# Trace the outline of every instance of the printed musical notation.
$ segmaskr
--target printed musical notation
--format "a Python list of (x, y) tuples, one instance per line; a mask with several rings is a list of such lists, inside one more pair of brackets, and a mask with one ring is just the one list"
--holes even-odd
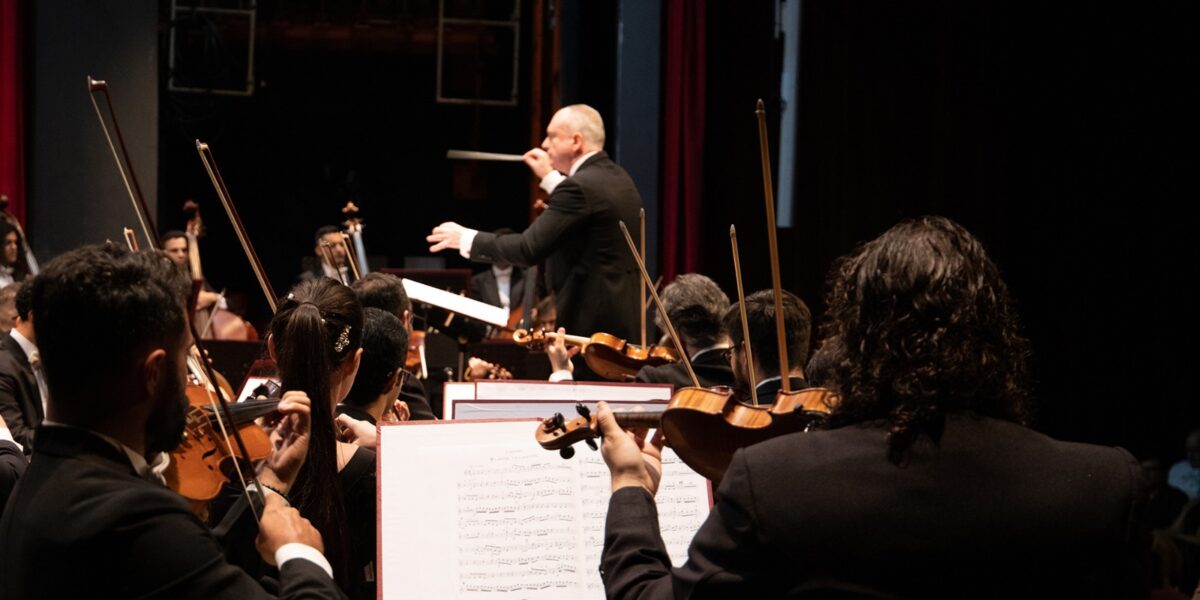
[[(382, 442), (381, 541), (384, 598), (537, 599), (549, 600), (605, 597), (598, 570), (611, 488), (610, 476), (599, 453), (581, 451), (570, 461), (528, 443), (529, 422), (438, 426), (429, 431), (462, 430), (457, 436), (409, 436), (405, 444)], [(690, 540), (709, 512), (707, 483), (666, 450), (664, 454), (664, 475), (657, 498), (663, 538), (674, 564), (683, 564)], [(421, 481), (425, 496), (418, 500), (404, 482)], [(394, 473), (387, 470), (389, 459), (400, 465)], [(404, 514), (421, 514), (418, 520), (403, 520)], [(404, 585), (386, 586), (388, 581), (403, 581)], [(392, 428), (382, 428), (385, 437)]]

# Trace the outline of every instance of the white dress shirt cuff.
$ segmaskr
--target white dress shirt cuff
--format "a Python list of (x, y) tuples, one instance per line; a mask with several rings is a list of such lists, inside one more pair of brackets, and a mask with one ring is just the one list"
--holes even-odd
[(332, 569), (326, 558), (317, 549), (302, 543), (294, 542), (285, 544), (275, 551), (275, 563), (281, 568), (287, 561), (295, 559), (302, 559), (310, 561), (320, 567), (328, 574), (330, 578), (333, 578)]
[(564, 369), (553, 372), (549, 377), (549, 382), (573, 381), (573, 376), (572, 372)]
[(566, 179), (566, 176), (556, 170), (552, 170), (543, 178), (538, 186), (550, 195), (559, 184)]
[(461, 256), (466, 259), (470, 259), (472, 245), (478, 231), (476, 230), (464, 228), (460, 238), (460, 246), (459, 251)]
[(24, 449), (21, 444), (16, 442), (12, 436), (10, 430), (6, 427), (0, 427), (0, 440), (6, 440), (12, 442), (24, 453)]

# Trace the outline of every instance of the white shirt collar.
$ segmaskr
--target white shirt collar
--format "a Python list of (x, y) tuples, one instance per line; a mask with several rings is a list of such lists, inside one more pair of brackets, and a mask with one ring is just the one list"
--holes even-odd
[(24, 336), (15, 328), (11, 330), (9, 335), (15, 340), (25, 353), (27, 360), (31, 357), (33, 353), (37, 351), (36, 345), (34, 344)]
[(54, 422), (49, 420), (44, 420), (42, 426), (71, 428), (87, 432), (100, 438), (124, 454), (130, 462), (136, 474), (143, 479), (155, 481), (165, 485), (165, 479), (162, 474), (169, 464), (170, 458), (167, 453), (159, 453), (152, 464), (147, 462), (145, 458), (115, 438), (92, 430)]
[(568, 176), (574, 176), (585, 161), (596, 154), (600, 153), (600, 150), (596, 150), (582, 155), (573, 162), (568, 173)]
[(505, 277), (511, 277), (513, 271), (513, 267), (511, 265), (505, 268), (500, 268), (493, 264), (492, 269), (493, 274), (498, 278)]
[(340, 267), (335, 269), (327, 264), (323, 259), (320, 263), (322, 268), (323, 274), (327, 277), (340, 281), (347, 273), (347, 267)]

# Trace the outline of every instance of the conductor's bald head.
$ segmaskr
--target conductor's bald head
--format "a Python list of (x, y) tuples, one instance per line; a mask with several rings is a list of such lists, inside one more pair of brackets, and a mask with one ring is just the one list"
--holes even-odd
[(553, 167), (560, 172), (568, 173), (574, 161), (585, 154), (602, 150), (605, 142), (605, 133), (603, 120), (598, 111), (588, 105), (574, 104), (560, 109), (551, 120), (547, 128), (547, 136), (541, 146), (549, 155)]

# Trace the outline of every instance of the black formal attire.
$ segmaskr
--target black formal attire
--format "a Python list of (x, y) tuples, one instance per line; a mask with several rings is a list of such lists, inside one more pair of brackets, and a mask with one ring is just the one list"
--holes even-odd
[[(492, 268), (471, 276), (467, 297), (498, 307), (503, 306), (499, 291), (499, 285), (495, 274)], [(523, 304), (524, 278), (523, 269), (513, 267), (510, 278), (509, 309), (514, 310)]]
[(11, 335), (0, 334), (0, 412), (5, 420), (15, 441), (22, 445), (27, 453), (32, 453), (34, 432), (44, 418), (44, 407), (37, 381), (28, 358), (23, 349)]
[(27, 468), (26, 457), (18, 446), (14, 442), (6, 440), (0, 440), (0, 517), (3, 513), (5, 505), (16, 484)]
[(432, 409), (425, 389), (421, 380), (410, 375), (402, 385), (398, 398), (406, 402), (410, 412), (410, 420), (436, 420), (437, 418)]
[(898, 467), (885, 458), (887, 429), (882, 423), (784, 436), (737, 451), (715, 497), (715, 507), (692, 541), (687, 563), (672, 570), (658, 530), (656, 507), (650, 495), (640, 488), (623, 488), (611, 496), (602, 559), (602, 574), (609, 598), (1126, 598), (1147, 596), (1144, 539), (1135, 524), (1143, 494), (1139, 465), (1125, 450), (1057, 441), (1012, 423), (965, 413), (948, 416), (943, 437), (937, 445), (924, 438), (910, 450), (906, 465)]
[[(376, 453), (369, 448), (357, 447), (350, 459), (337, 474), (338, 490), (341, 494), (346, 517), (345, 544), (346, 562), (344, 580), (337, 582), (350, 599), (376, 598), (376, 482), (375, 478)], [(257, 528), (241, 488), (227, 484), (212, 507), (211, 520), (230, 561), (257, 578), (268, 579), (277, 576), (274, 568), (262, 561), (261, 557), (254, 549)], [(331, 551), (332, 542), (327, 535), (324, 541), (327, 553)], [(337, 556), (329, 555), (328, 558), (337, 572)], [(352, 408), (345, 405), (339, 405), (339, 414), (343, 413), (342, 407)], [(310, 517), (299, 506), (302, 516)]]
[[(91, 597), (139, 598), (272, 598), (245, 572), (227, 563), (214, 536), (191, 512), (182, 497), (156, 483), (139, 478), (125, 453), (93, 434), (71, 427), (43, 427), (37, 436), (32, 460), (0, 520), (0, 599)], [(337, 598), (342, 596), (331, 578), (317, 565), (302, 558), (286, 561), (281, 570), (281, 598)]]
[(472, 260), (490, 263), (500, 261), (524, 268), (543, 262), (547, 289), (556, 293), (557, 323), (571, 333), (587, 335), (598, 332), (610, 333), (620, 338), (631, 339), (639, 332), (639, 288), (640, 276), (618, 224), (623, 221), (633, 236), (638, 230), (641, 198), (631, 178), (602, 151), (582, 162), (575, 174), (564, 179), (551, 193), (547, 208), (523, 233), (499, 235), (483, 232), (476, 234), (469, 252)]
[[(723, 355), (724, 348), (713, 348), (699, 351), (691, 359), (693, 368), (701, 387), (716, 387), (721, 386), (734, 387), (734, 378), (730, 365)], [(665, 365), (643, 367), (637, 373), (635, 378), (638, 383), (668, 383), (673, 385), (676, 390), (694, 385), (683, 363), (678, 362)]]

